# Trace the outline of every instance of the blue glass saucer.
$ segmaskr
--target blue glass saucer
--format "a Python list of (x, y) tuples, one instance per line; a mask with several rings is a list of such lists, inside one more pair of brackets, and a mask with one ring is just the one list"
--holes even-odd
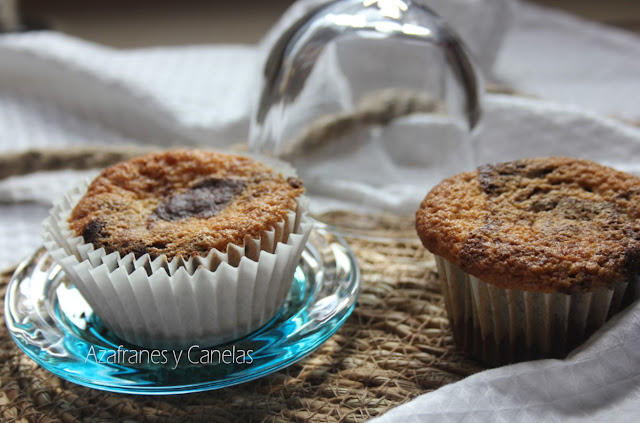
[(259, 378), (290, 365), (316, 349), (340, 327), (353, 310), (359, 291), (359, 270), (354, 256), (346, 243), (338, 234), (320, 225), (311, 234), (295, 273), (291, 289), (285, 304), (276, 317), (264, 327), (242, 339), (214, 347), (194, 346), (182, 351), (145, 349), (127, 344), (106, 329), (75, 287), (42, 247), (18, 267), (8, 287), (5, 302), (5, 314), (8, 328), (16, 344), (40, 366), (69, 381), (96, 389), (131, 394), (169, 394), (190, 393), (222, 388)]

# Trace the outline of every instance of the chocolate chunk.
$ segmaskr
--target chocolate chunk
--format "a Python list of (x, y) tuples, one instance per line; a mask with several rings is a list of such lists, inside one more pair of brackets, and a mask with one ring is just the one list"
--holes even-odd
[(532, 202), (528, 209), (528, 210), (532, 212), (537, 213), (545, 211), (550, 211), (556, 208), (560, 200), (554, 197), (544, 197), (544, 196)]
[(478, 180), (483, 191), (489, 196), (497, 196), (504, 192), (509, 192), (508, 186), (510, 182), (519, 179), (527, 178), (534, 179), (542, 179), (554, 171), (554, 168), (549, 166), (537, 166), (528, 164), (524, 161), (515, 161), (490, 165), (483, 165), (478, 168)]
[(590, 201), (577, 198), (564, 198), (560, 200), (555, 208), (558, 215), (566, 219), (585, 221), (591, 221), (597, 217), (603, 220), (606, 215), (609, 220), (619, 221), (620, 219), (613, 203), (606, 201)]
[(546, 168), (542, 167), (544, 168), (533, 168), (528, 171), (524, 175), (529, 178), (537, 178), (541, 179), (546, 177), (548, 175), (554, 171), (554, 169), (552, 168)]
[(164, 221), (173, 221), (190, 217), (208, 218), (214, 216), (226, 207), (234, 197), (241, 193), (247, 187), (247, 181), (240, 179), (231, 179), (207, 178), (192, 186), (190, 190), (180, 194), (172, 195), (159, 204), (153, 214)]
[(498, 178), (498, 173), (496, 169), (493, 165), (484, 165), (478, 168), (478, 180), (481, 187), (483, 191), (488, 195), (497, 194), (498, 189), (500, 188)]
[(86, 243), (95, 243), (100, 239), (106, 237), (107, 235), (104, 231), (105, 226), (104, 222), (95, 219), (92, 220), (83, 228), (82, 235), (83, 238)]
[(123, 243), (122, 248), (120, 252), (121, 256), (124, 256), (129, 253), (133, 252), (136, 258), (139, 258), (148, 253), (149, 253), (152, 260), (156, 258), (156, 255), (148, 251), (146, 246), (144, 242), (140, 241), (128, 241)]
[(297, 189), (302, 187), (303, 186), (303, 182), (298, 178), (294, 177), (289, 177), (287, 180), (287, 182), (292, 188)]

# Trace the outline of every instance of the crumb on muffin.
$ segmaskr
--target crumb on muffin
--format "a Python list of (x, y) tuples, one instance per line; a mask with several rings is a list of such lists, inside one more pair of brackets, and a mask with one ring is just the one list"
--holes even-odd
[(476, 171), (458, 174), (443, 181), (429, 192), (416, 214), (416, 228), (424, 246), (434, 254), (439, 255), (480, 279), (504, 289), (512, 288), (531, 291), (572, 293), (592, 291), (601, 286), (609, 287), (619, 281), (628, 279), (640, 271), (640, 178), (589, 161), (563, 157), (548, 157), (481, 166)]

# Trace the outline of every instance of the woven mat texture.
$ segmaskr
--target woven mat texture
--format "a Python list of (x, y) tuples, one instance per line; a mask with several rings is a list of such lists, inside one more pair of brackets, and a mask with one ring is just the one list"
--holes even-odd
[[(36, 365), (15, 345), (7, 331), (3, 315), (0, 330), (0, 422), (84, 422), (88, 421), (123, 422), (131, 421), (156, 422), (206, 421), (211, 422), (363, 422), (422, 394), (481, 370), (478, 365), (455, 352), (442, 297), (435, 277), (433, 257), (417, 242), (388, 243), (349, 239), (362, 270), (362, 291), (356, 308), (342, 328), (315, 352), (290, 367), (255, 381), (220, 390), (194, 394), (167, 396), (140, 396), (109, 393), (79, 386), (59, 378)], [(12, 271), (8, 270), (0, 274), (0, 293), (3, 299)]]

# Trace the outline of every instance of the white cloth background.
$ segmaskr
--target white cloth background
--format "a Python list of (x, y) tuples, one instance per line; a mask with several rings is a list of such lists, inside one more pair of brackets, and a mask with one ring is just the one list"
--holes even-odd
[[(76, 145), (152, 144), (225, 146), (246, 139), (251, 106), (255, 96), (260, 61), (274, 37), (305, 7), (318, 2), (302, 0), (294, 6), (258, 46), (200, 46), (115, 50), (52, 32), (0, 35), (0, 153), (39, 147), (62, 147)], [(640, 175), (640, 129), (621, 120), (640, 122), (640, 39), (634, 35), (514, 0), (423, 0), (446, 18), (465, 40), (488, 77), (536, 98), (487, 95), (482, 126), (478, 137), (479, 161), (493, 161), (533, 155), (562, 154), (594, 159)], [(640, 403), (640, 304), (620, 314), (569, 359), (524, 363), (487, 371), (420, 397), (380, 418), (378, 422), (441, 421), (636, 421)], [(0, 180), (0, 269), (17, 262), (40, 245), (40, 224), (52, 200), (58, 197), (86, 173), (69, 171)], [(390, 129), (402, 133), (401, 125)]]

